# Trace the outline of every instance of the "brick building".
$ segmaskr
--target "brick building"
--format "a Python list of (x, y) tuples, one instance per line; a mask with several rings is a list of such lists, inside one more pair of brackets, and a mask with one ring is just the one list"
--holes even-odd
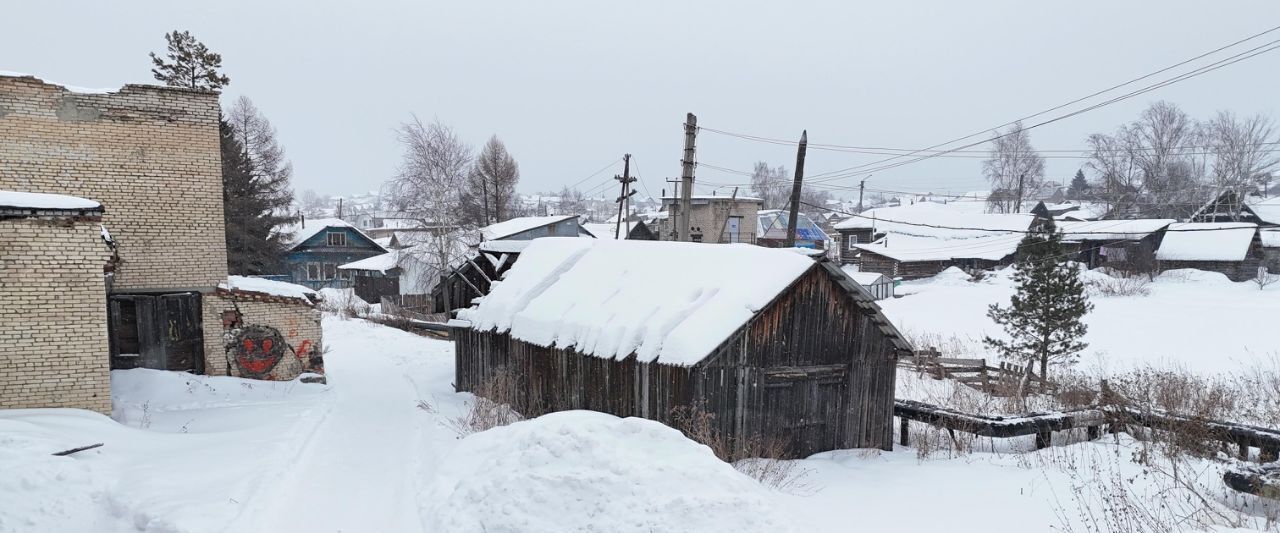
[[(758, 198), (709, 195), (693, 195), (691, 199), (690, 214), (690, 239), (695, 242), (722, 243), (756, 243), (758, 215), (764, 201)], [(680, 197), (663, 197), (662, 201), (664, 210), (668, 215), (659, 222), (658, 240), (675, 240), (676, 230), (676, 222), (679, 218)]]
[[(96, 220), (74, 222), (84, 235), (110, 232), (114, 246), (106, 253), (82, 242), (73, 250), (85, 261), (101, 253), (96, 269), (105, 294), (67, 296), (57, 281), (40, 287), (43, 278), (31, 279), (9, 257), (11, 244), (3, 250), (5, 291), (34, 290), (44, 295), (44, 309), (56, 313), (86, 305), (106, 311), (108, 326), (101, 339), (103, 346), (91, 346), (83, 357), (110, 363), (112, 368), (143, 367), (259, 377), (293, 377), (277, 373), (251, 372), (225, 361), (255, 359), (251, 342), (242, 342), (243, 326), (262, 325), (286, 337), (288, 332), (315, 331), (315, 338), (293, 338), (287, 349), (319, 350), (318, 313), (307, 299), (272, 301), (291, 310), (266, 312), (253, 305), (237, 305), (237, 298), (263, 296), (217, 289), (228, 281), (222, 202), (218, 93), (169, 87), (129, 85), (112, 92), (75, 92), (33, 77), (0, 75), (0, 190), (76, 195), (102, 204)], [(68, 357), (48, 352), (40, 356), (14, 350), (10, 345), (0, 344), (0, 354), (19, 365), (33, 364), (30, 358)], [(48, 256), (45, 265), (33, 269), (55, 277), (68, 268), (80, 273), (85, 266)], [(14, 389), (0, 373), (0, 408), (29, 404), (28, 400), (9, 396)], [(24, 334), (39, 336), (55, 325), (35, 322)], [(109, 410), (109, 403), (82, 402), (79, 406), (102, 411)], [(105, 367), (95, 362), (94, 379), (106, 380)], [(240, 307), (241, 317), (230, 321), (223, 315)], [(95, 324), (85, 324), (84, 330), (102, 329)], [(310, 324), (305, 328), (291, 326), (290, 322)], [(10, 226), (35, 222), (7, 222)], [(38, 239), (56, 239), (52, 233)]]

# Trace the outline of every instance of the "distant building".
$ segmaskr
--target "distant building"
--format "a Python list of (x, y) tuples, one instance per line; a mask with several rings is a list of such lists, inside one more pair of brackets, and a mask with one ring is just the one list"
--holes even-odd
[(314, 289), (329, 288), (352, 288), (353, 282), (349, 271), (339, 270), (338, 266), (382, 254), (389, 251), (361, 230), (342, 220), (334, 218), (310, 219), (303, 218), (299, 223), (282, 229), (292, 234), (285, 259), (286, 273), (292, 282)]
[[(756, 231), (756, 244), (767, 247), (782, 247), (786, 245), (790, 210), (762, 210), (758, 212)], [(797, 220), (794, 246), (822, 250), (826, 248), (829, 237), (809, 216), (803, 213), (798, 213)]]
[[(690, 240), (694, 242), (723, 243), (755, 243), (757, 234), (758, 214), (763, 204), (763, 199), (742, 196), (692, 195), (689, 223)], [(676, 240), (678, 234), (675, 223), (680, 219), (679, 210), (681, 200), (677, 197), (662, 197), (663, 210), (666, 214), (665, 218), (659, 218), (658, 235), (659, 240)]]
[(1244, 281), (1255, 277), (1259, 266), (1264, 266), (1263, 244), (1257, 224), (1249, 222), (1195, 222), (1169, 224), (1156, 255), (1160, 271), (1188, 268), (1222, 273), (1233, 281)]

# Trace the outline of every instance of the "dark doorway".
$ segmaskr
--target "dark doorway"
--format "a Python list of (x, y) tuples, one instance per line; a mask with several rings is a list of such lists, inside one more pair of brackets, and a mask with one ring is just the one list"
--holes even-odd
[(195, 292), (163, 294), (115, 294), (108, 297), (108, 308), (111, 369), (145, 368), (204, 373), (204, 351), (200, 294)]

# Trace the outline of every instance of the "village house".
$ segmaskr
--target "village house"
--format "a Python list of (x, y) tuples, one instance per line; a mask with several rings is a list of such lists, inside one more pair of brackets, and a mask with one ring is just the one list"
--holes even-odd
[(1168, 226), (1175, 221), (1171, 219), (1137, 219), (1133, 220), (1057, 221), (1064, 252), (1070, 254), (1070, 259), (1082, 263), (1088, 268), (1108, 267), (1131, 273), (1153, 273), (1156, 269), (1156, 252)]
[(1019, 243), (1038, 218), (1033, 214), (977, 214), (927, 207), (905, 206), (872, 210), (835, 225), (842, 235), (841, 263), (858, 265), (859, 271), (880, 273), (891, 278), (916, 279), (933, 276), (952, 266), (968, 271), (985, 270), (1012, 263)]
[[(115, 91), (75, 92), (30, 76), (0, 74), (0, 191), (71, 195), (100, 206), (78, 214), (57, 210), (4, 218), (6, 246), (0, 290), (1, 313), (20, 315), (7, 317), (5, 332), (44, 341), (36, 351), (25, 345), (31, 341), (0, 343), (0, 358), (9, 362), (0, 373), (0, 408), (58, 406), (110, 411), (109, 368), (142, 367), (289, 380), (303, 371), (319, 371), (321, 344), (319, 314), (309, 299), (294, 292), (280, 295), (281, 285), (238, 285), (228, 278), (223, 218), (218, 93), (170, 87), (127, 85)], [(35, 254), (34, 250), (57, 245), (59, 251)], [(69, 332), (67, 320), (77, 320), (76, 334)], [(31, 208), (11, 199), (9, 209)], [(11, 250), (33, 251), (20, 260)], [(281, 364), (287, 356), (298, 365)]]
[(1256, 224), (1249, 222), (1192, 222), (1170, 224), (1160, 244), (1156, 257), (1160, 271), (1189, 268), (1222, 273), (1233, 281), (1245, 281), (1255, 277), (1264, 260), (1262, 237)]
[(289, 281), (315, 289), (328, 288), (350, 288), (353, 284), (351, 272), (339, 269), (341, 265), (387, 253), (387, 249), (376, 242), (366, 233), (339, 218), (304, 219), (295, 224), (284, 227), (281, 231), (290, 235), (287, 252), (284, 263)]
[[(799, 457), (836, 448), (892, 448), (895, 374), (898, 356), (910, 353), (911, 348), (880, 311), (869, 294), (830, 261), (816, 260), (794, 251), (742, 245), (708, 246), (692, 243), (581, 239), (541, 239), (531, 242), (501, 282), (473, 308), (462, 310), (452, 323), (456, 347), (456, 386), (459, 391), (474, 391), (503, 371), (511, 371), (518, 381), (513, 392), (517, 410), (529, 416), (570, 409), (586, 409), (671, 423), (679, 410), (707, 410), (717, 430), (736, 444), (755, 438), (781, 445), (783, 455)], [(681, 275), (670, 275), (675, 264)]]
[[(763, 204), (763, 199), (741, 196), (692, 195), (689, 222), (689, 237), (694, 242), (721, 243), (755, 243), (757, 232), (758, 214)], [(676, 222), (680, 217), (679, 213), (681, 200), (679, 197), (662, 197), (664, 216), (658, 219), (659, 223), (657, 233), (659, 240), (675, 240), (677, 233)]]

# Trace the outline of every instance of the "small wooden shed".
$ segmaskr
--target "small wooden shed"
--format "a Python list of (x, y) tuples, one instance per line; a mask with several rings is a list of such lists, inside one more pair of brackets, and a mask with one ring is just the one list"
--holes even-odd
[(784, 445), (787, 455), (799, 457), (837, 448), (891, 448), (896, 358), (912, 349), (879, 310), (872, 297), (834, 263), (782, 249), (770, 249), (742, 244), (722, 245), (657, 241), (611, 241), (551, 238), (532, 241), (512, 268), (475, 307), (461, 311), (455, 325), (457, 390), (471, 391), (504, 368), (517, 376), (516, 409), (529, 416), (576, 408), (671, 422), (674, 409), (693, 406), (709, 411), (719, 432), (734, 442), (760, 437)]

